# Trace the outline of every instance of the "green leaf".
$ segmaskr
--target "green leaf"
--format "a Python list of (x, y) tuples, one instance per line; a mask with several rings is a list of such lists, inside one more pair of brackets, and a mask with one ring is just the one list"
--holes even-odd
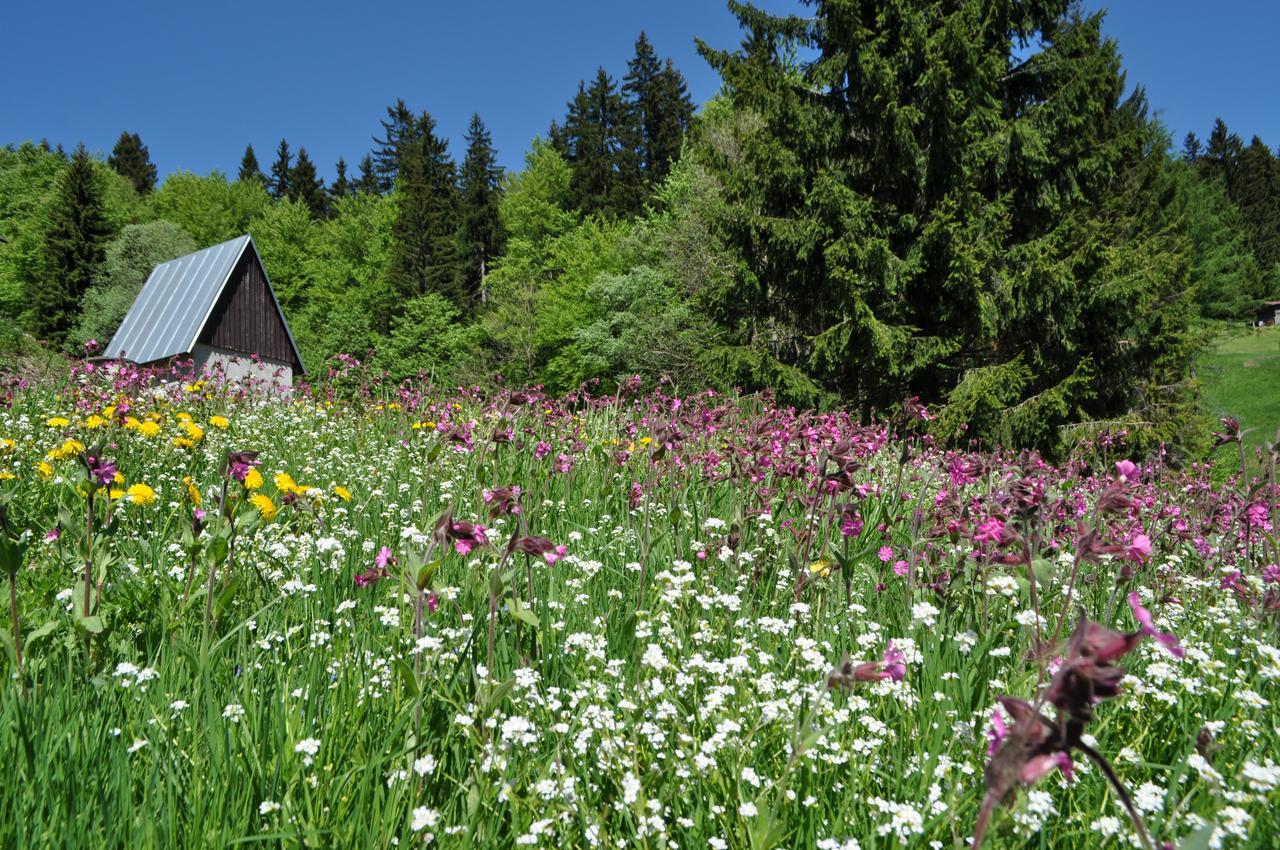
[(103, 631), (105, 626), (101, 617), (96, 615), (92, 615), (87, 617), (81, 616), (77, 616), (75, 622), (78, 627), (92, 634), (99, 634)]
[(1197, 830), (1185, 837), (1179, 842), (1178, 850), (1208, 850), (1213, 836), (1217, 826), (1211, 822), (1203, 825)]
[(408, 663), (402, 659), (395, 659), (394, 665), (403, 683), (412, 696), (416, 698), (419, 693), (419, 687), (416, 678), (412, 669)]
[(539, 618), (516, 597), (512, 597), (509, 602), (509, 607), (512, 614), (517, 620), (525, 623), (535, 629), (539, 629), (540, 623)]

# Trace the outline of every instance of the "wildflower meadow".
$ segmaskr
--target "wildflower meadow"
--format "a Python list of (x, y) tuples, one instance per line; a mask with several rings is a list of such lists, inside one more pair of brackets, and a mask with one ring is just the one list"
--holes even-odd
[[(1054, 463), (1030, 452), (941, 450), (927, 435), (928, 409), (910, 401), (873, 426), (842, 412), (802, 412), (757, 396), (622, 389), (616, 393), (453, 390), (348, 380), (271, 397), (206, 380), (160, 386), (128, 367), (106, 372), (89, 364), (68, 385), (9, 386), (0, 413), (0, 555), (7, 582), (0, 692), (0, 847), (253, 847), (862, 848), (1270, 848), (1280, 840), (1280, 577), (1274, 464), (1175, 465), (1157, 449), (1136, 454), (1121, 433), (1099, 433)], [(1226, 420), (1218, 441), (1239, 446), (1239, 427)]]

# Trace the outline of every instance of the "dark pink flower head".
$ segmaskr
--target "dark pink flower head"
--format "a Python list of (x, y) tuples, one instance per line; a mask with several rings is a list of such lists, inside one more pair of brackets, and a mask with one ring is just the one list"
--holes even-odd
[(91, 482), (99, 486), (104, 487), (112, 483), (117, 473), (117, 466), (112, 460), (98, 456), (85, 455), (83, 460)]
[(1246, 509), (1245, 514), (1246, 521), (1248, 526), (1254, 528), (1262, 528), (1268, 531), (1270, 526), (1268, 506), (1260, 502), (1252, 504)]
[(908, 561), (899, 559), (894, 563), (893, 570), (895, 575), (899, 577), (904, 577), (910, 572)]
[(62, 530), (56, 526), (45, 533), (44, 537), (45, 541), (50, 542), (58, 540)]
[(1264, 584), (1280, 584), (1280, 565), (1274, 564), (1270, 564), (1263, 568), (1261, 576)]
[(260, 461), (257, 452), (228, 452), (227, 462), (228, 475), (239, 483), (243, 484), (250, 469), (259, 465)]
[(488, 544), (485, 526), (464, 521), (451, 523), (449, 534), (450, 538), (454, 543), (454, 548), (459, 554), (468, 555), (475, 547), (482, 547)]
[(518, 538), (512, 545), (512, 551), (519, 552), (537, 557), (542, 557), (548, 565), (553, 565), (568, 554), (567, 546), (555, 544), (547, 538), (538, 536)]
[(1140, 604), (1139, 596), (1136, 591), (1129, 594), (1128, 601), (1134, 616), (1141, 628), (1141, 635), (1153, 637), (1175, 657), (1180, 659), (1185, 656), (1185, 651), (1181, 646), (1175, 635), (1158, 631), (1153, 622), (1153, 618), (1150, 612)]
[(846, 656), (836, 668), (829, 672), (827, 679), (827, 688), (847, 690), (860, 682), (876, 682), (888, 679), (897, 682), (903, 679), (906, 671), (905, 662), (905, 655), (890, 642), (887, 646), (880, 662), (865, 662), (859, 663)]
[(901, 681), (904, 677), (906, 672), (905, 661), (905, 654), (890, 641), (887, 645), (882, 658), (883, 669), (881, 678), (888, 678), (895, 682)]
[(513, 485), (509, 487), (491, 489), (485, 489), (482, 493), (485, 504), (489, 506), (490, 510), (489, 514), (491, 519), (504, 514), (518, 515), (522, 512), (520, 503), (521, 491), (520, 485)]
[(1003, 520), (998, 517), (990, 517), (979, 524), (973, 535), (973, 541), (979, 545), (990, 543), (999, 545), (1003, 543), (1008, 532)]
[(544, 441), (539, 441), (535, 447), (534, 451), (534, 455), (536, 459), (540, 460), (549, 454), (552, 450), (552, 446), (548, 443)]
[(1146, 534), (1138, 532), (1134, 534), (1130, 540), (1126, 555), (1132, 559), (1140, 562), (1144, 562), (1150, 558), (1152, 551), (1152, 544), (1150, 539)]
[(888, 546), (883, 546), (878, 551), (878, 557), (881, 562), (888, 563), (894, 560), (894, 552), (892, 548)]
[(1137, 480), (1139, 473), (1139, 469), (1132, 461), (1125, 459), (1116, 463), (1116, 467), (1117, 473), (1120, 478), (1131, 482)]

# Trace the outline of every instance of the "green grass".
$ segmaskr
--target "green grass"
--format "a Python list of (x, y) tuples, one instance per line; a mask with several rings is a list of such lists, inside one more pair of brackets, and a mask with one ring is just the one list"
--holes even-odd
[(1264, 446), (1264, 441), (1273, 441), (1280, 421), (1280, 327), (1272, 326), (1256, 330), (1224, 330), (1213, 345), (1200, 357), (1197, 364), (1205, 412), (1215, 420), (1224, 416), (1235, 416), (1247, 431), (1246, 442), (1251, 454), (1254, 448)]

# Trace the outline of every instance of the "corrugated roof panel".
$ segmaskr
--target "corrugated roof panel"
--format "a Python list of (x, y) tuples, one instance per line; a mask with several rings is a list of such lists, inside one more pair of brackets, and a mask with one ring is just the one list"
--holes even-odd
[(156, 266), (103, 355), (110, 358), (125, 358), (136, 363), (146, 363), (188, 353), (250, 239), (246, 235)]

